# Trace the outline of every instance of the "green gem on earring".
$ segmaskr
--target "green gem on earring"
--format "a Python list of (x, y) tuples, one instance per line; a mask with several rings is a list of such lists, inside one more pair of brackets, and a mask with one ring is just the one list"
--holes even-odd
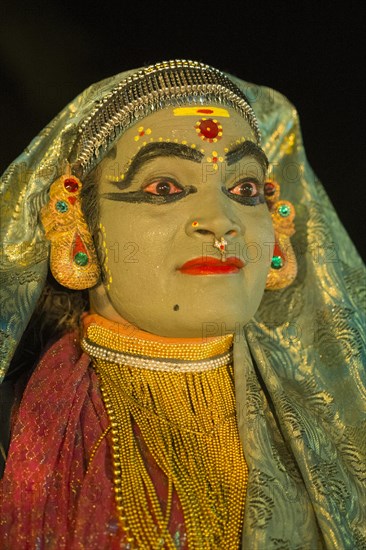
[(89, 260), (87, 254), (82, 252), (78, 252), (74, 257), (74, 261), (77, 265), (82, 266), (83, 266), (87, 265)]
[(273, 256), (272, 258), (271, 267), (274, 269), (279, 269), (283, 267), (283, 259), (280, 257), (282, 256)]
[(66, 202), (62, 200), (61, 200), (56, 203), (56, 210), (61, 213), (64, 213), (68, 211), (68, 206)]
[(285, 217), (289, 216), (291, 212), (291, 209), (289, 205), (283, 204), (278, 207), (278, 214), (279, 212), (280, 216)]

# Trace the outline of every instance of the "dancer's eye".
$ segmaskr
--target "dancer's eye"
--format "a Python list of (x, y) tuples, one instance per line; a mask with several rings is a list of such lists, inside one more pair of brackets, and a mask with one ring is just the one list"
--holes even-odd
[(153, 195), (164, 196), (175, 194), (183, 193), (183, 190), (174, 180), (166, 178), (160, 178), (150, 183), (143, 188), (143, 192), (148, 193)]
[(254, 197), (259, 195), (258, 183), (252, 180), (242, 180), (242, 181), (236, 184), (236, 185), (229, 189), (229, 192), (236, 195), (239, 195), (243, 197)]

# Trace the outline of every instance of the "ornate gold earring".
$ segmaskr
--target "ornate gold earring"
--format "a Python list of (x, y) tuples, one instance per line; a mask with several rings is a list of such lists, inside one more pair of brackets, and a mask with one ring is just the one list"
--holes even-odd
[(80, 290), (92, 287), (98, 282), (100, 275), (100, 270), (95, 249), (92, 238), (81, 210), (80, 195), (82, 184), (80, 180), (69, 173), (60, 177), (51, 185), (49, 203), (42, 208), (41, 218), (45, 233), (51, 244), (50, 265), (51, 271), (56, 280), (62, 285), (71, 289)]
[(295, 280), (297, 273), (297, 261), (290, 239), (295, 231), (294, 223), (295, 211), (294, 207), (289, 201), (279, 200), (280, 190), (280, 185), (275, 180), (266, 180), (264, 188), (265, 198), (272, 217), (275, 235), (275, 242), (270, 270), (267, 277), (266, 289), (271, 290), (279, 290), (287, 287)]

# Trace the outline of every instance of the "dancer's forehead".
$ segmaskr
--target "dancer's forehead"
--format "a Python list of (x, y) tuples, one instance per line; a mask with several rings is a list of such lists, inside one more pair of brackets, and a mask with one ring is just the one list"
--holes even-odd
[(267, 166), (267, 159), (261, 148), (257, 145), (254, 133), (248, 122), (233, 109), (206, 105), (194, 107), (167, 108), (147, 116), (129, 129), (121, 136), (102, 163), (104, 170), (109, 165), (110, 172), (109, 177), (116, 181), (130, 179), (148, 163), (160, 158), (179, 158), (197, 163), (210, 163), (214, 169), (218, 169), (223, 161), (229, 166), (239, 161), (245, 156), (249, 156), (255, 159), (265, 173)]
[(200, 116), (209, 118), (225, 116), (226, 107), (234, 108), (250, 125), (255, 143), (260, 144), (260, 132), (256, 116), (241, 88), (221, 71), (198, 62), (190, 61), (175, 60), (167, 62), (163, 62), (126, 75), (120, 81), (118, 74), (113, 87), (106, 89), (78, 125), (78, 137), (70, 154), (70, 161), (80, 175), (87, 173), (96, 166), (118, 138), (128, 129), (139, 122), (142, 126), (145, 117), (173, 107), (175, 116)]

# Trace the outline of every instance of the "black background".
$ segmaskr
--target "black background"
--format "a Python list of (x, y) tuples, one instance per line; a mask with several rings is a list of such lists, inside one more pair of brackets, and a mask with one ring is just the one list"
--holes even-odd
[(22, 150), (43, 126), (76, 95), (90, 84), (122, 71), (163, 60), (175, 58), (200, 60), (249, 81), (273, 87), (286, 95), (298, 108), (308, 158), (315, 172), (324, 185), (341, 219), (360, 252), (365, 256), (363, 219), (365, 210), (364, 137), (365, 128), (364, 41), (365, 25), (361, 14), (362, 3), (350, 2), (337, 9), (334, 2), (313, 3), (279, 2), (266, 3), (226, 2), (152, 1), (107, 2), (94, 5), (75, 1), (68, 5), (64, 0), (19, 2), (2, 1), (0, 26), (1, 110), (1, 134), (0, 165), (3, 170)]

